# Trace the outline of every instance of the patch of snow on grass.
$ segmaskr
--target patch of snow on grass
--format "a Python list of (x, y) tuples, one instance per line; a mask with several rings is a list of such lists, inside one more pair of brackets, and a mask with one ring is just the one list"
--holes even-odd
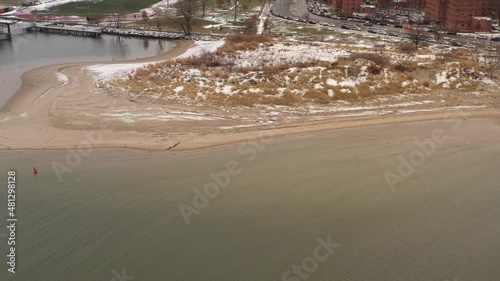
[(184, 58), (194, 56), (196, 57), (202, 55), (203, 53), (210, 52), (214, 52), (225, 43), (224, 39), (219, 41), (196, 41), (193, 47), (189, 48), (186, 52), (178, 57), (179, 58)]

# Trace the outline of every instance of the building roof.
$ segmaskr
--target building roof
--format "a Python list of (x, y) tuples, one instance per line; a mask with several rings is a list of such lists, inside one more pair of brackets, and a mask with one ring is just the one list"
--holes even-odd
[(491, 18), (490, 17), (486, 17), (482, 16), (476, 17), (475, 16), (472, 18), (479, 20), (491, 20)]

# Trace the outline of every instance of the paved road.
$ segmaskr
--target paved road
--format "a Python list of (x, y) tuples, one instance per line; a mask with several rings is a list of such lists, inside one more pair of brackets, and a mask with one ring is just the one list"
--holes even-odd
[[(388, 33), (393, 32), (399, 34), (406, 32), (405, 30), (391, 26), (383, 26), (375, 25), (371, 27), (367, 27), (360, 23), (337, 19), (330, 19), (332, 18), (318, 16), (308, 12), (306, 0), (275, 0), (275, 13), (283, 16), (293, 18), (293, 17), (306, 19), (308, 15), (308, 19), (317, 23), (322, 21), (335, 24), (339, 29), (341, 25), (359, 26), (361, 32), (366, 32), (370, 29), (377, 30), (384, 30)], [(468, 44), (475, 45), (477, 48), (484, 49), (486, 44), (491, 44), (500, 49), (500, 42), (470, 38), (467, 37), (444, 34), (441, 39), (449, 42), (456, 41), (464, 45)], [(432, 37), (431, 32), (428, 36)]]

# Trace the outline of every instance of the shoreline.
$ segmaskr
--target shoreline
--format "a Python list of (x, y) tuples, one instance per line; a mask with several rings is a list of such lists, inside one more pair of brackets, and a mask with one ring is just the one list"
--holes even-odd
[[(500, 110), (494, 105), (477, 109), (453, 109), (437, 111), (424, 111), (408, 113), (392, 113), (381, 115), (371, 115), (340, 117), (330, 115), (323, 119), (315, 119), (310, 116), (302, 117), (290, 121), (264, 124), (250, 118), (250, 124), (244, 125), (239, 118), (238, 112), (223, 112), (218, 108), (209, 107), (200, 109), (176, 104), (159, 104), (139, 102), (127, 97), (115, 97), (99, 86), (95, 78), (85, 67), (98, 64), (152, 63), (175, 58), (185, 53), (195, 45), (195, 41), (176, 41), (176, 45), (168, 52), (152, 57), (136, 60), (115, 62), (69, 63), (46, 66), (25, 72), (22, 76), (22, 87), (0, 110), (0, 150), (54, 150), (100, 148), (118, 148), (160, 151), (191, 151), (223, 146), (259, 138), (264, 132), (268, 137), (271, 131), (273, 137), (281, 137), (291, 135), (308, 135), (340, 129), (440, 120), (454, 118), (462, 118), (457, 112), (466, 113), (466, 118), (500, 118)], [(152, 116), (147, 118), (130, 121), (129, 115)], [(110, 123), (103, 128), (101, 120)], [(97, 133), (98, 138), (88, 136)], [(166, 119), (158, 119), (166, 114)]]
[[(26, 85), (30, 83), (30, 76), (41, 74), (50, 79), (49, 83), (43, 85), (44, 92), (61, 85), (63, 83), (55, 79), (53, 79), (57, 72), (62, 69), (70, 67), (84, 67), (99, 64), (114, 64), (145, 63), (152, 63), (170, 59), (180, 55), (188, 50), (194, 43), (194, 41), (188, 40), (175, 40), (175, 45), (171, 50), (155, 56), (140, 59), (116, 61), (106, 61), (84, 62), (73, 62), (48, 65), (25, 71), (21, 76), (21, 83), (20, 87), (5, 103), (0, 109), (0, 113), (4, 112), (8, 106), (11, 106), (12, 101), (19, 99), (26, 95), (27, 88)], [(53, 75), (46, 75), (46, 71), (53, 71)]]
[[(448, 111), (451, 115), (458, 112), (467, 116), (460, 115), (450, 116), (447, 118), (443, 118), (443, 113), (416, 113), (401, 115), (393, 115), (377, 118), (375, 120), (361, 119), (341, 119), (336, 122), (331, 120), (319, 122), (303, 123), (296, 123), (292, 125), (278, 128), (262, 128), (243, 132), (223, 134), (213, 134), (191, 140), (187, 142), (178, 141), (167, 147), (160, 147), (153, 145), (129, 144), (108, 143), (104, 142), (102, 143), (89, 145), (69, 144), (65, 143), (40, 147), (20, 147), (8, 148), (0, 144), (0, 151), (39, 151), (43, 150), (54, 151), (78, 149), (124, 149), (161, 152), (161, 151), (190, 152), (196, 152), (220, 148), (242, 142), (262, 139), (267, 137), (276, 138), (310, 136), (331, 133), (338, 130), (374, 127), (380, 127), (413, 123), (421, 123), (448, 120), (465, 119), (479, 119), (500, 118), (500, 109), (487, 108), (489, 109), (470, 110), (460, 111), (456, 110)], [(89, 131), (87, 133), (97, 132), (95, 131)]]

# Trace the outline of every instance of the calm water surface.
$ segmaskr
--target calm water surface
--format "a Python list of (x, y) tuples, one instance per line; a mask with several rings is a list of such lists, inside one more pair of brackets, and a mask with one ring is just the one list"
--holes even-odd
[[(471, 119), (455, 132), (450, 130), (451, 122), (428, 122), (339, 130), (314, 136), (277, 138), (260, 151), (232, 146), (191, 153), (165, 153), (116, 149), (93, 151), (60, 182), (51, 168), (53, 161), (65, 163), (68, 151), (0, 151), (0, 234), (6, 235), (7, 202), (6, 173), (11, 168), (18, 172), (17, 203), (18, 272), (14, 275), (6, 272), (6, 240), (0, 237), (0, 279), (26, 281), (108, 281), (112, 280), (157, 281), (300, 281), (296, 274), (282, 280), (283, 273), (313, 256), (319, 238), (341, 244), (330, 256), (310, 272), (307, 281), (495, 281), (500, 275), (500, 172), (500, 121), (493, 119)], [(442, 128), (448, 136), (413, 174), (391, 192), (384, 177), (385, 170), (395, 171), (400, 163), (398, 156), (408, 157), (416, 148), (414, 141), (429, 138), (435, 128)], [(242, 170), (215, 198), (186, 224), (179, 210), (179, 204), (193, 205), (194, 188), (201, 190), (213, 180), (209, 173), (224, 171), (229, 161), (236, 161)], [(123, 271), (134, 279), (116, 279), (114, 275)], [(41, 171), (36, 177), (31, 171), (34, 165)]]
[(20, 85), (20, 76), (26, 71), (39, 67), (53, 64), (71, 62), (79, 62), (131, 60), (158, 55), (171, 49), (176, 43), (162, 40), (116, 37), (118, 36), (102, 36), (102, 38), (91, 38), (72, 36), (65, 36), (42, 33), (18, 33), (13, 36), (11, 41), (5, 40), (0, 40), (0, 107), (16, 92)]

